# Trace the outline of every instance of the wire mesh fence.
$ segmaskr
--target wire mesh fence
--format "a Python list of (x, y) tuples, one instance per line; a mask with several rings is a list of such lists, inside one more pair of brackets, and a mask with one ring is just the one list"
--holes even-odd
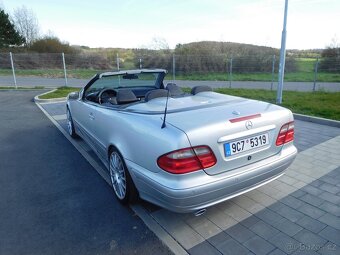
[[(248, 82), (255, 81), (269, 82), (271, 84), (268, 88), (272, 89), (278, 78), (279, 56), (273, 55), (258, 55), (242, 56), (212, 55), (174, 54), (170, 52), (155, 52), (151, 54), (137, 54), (123, 55), (103, 53), (77, 54), (47, 53), (0, 53), (0, 85), (5, 86), (7, 81), (7, 86), (13, 85), (20, 86), (20, 82), (26, 77), (37, 77), (49, 79), (49, 84), (55, 84), (55, 86), (72, 85), (76, 79), (90, 79), (96, 72), (145, 68), (162, 68), (168, 70), (167, 80), (219, 81), (224, 82), (225, 86), (233, 87), (233, 84), (238, 81), (244, 81)], [(340, 82), (340, 58), (333, 57), (323, 58), (295, 58), (287, 55), (285, 66), (285, 81), (309, 82), (313, 84), (312, 89), (317, 91), (316, 82)], [(64, 82), (59, 81), (64, 78)]]

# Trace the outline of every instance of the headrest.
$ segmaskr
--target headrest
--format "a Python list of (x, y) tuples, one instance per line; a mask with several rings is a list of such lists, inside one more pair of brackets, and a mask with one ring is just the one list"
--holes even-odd
[(116, 98), (118, 104), (125, 104), (134, 102), (138, 101), (138, 100), (134, 93), (130, 90), (118, 90)]
[(169, 96), (171, 95), (170, 91), (169, 91), (165, 89), (154, 89), (156, 90), (152, 90), (146, 93), (145, 98), (145, 102), (147, 102), (153, 99), (163, 97), (167, 97), (169, 92)]
[(181, 88), (174, 83), (168, 83), (166, 87), (166, 90), (170, 90), (168, 91), (170, 92), (172, 96), (176, 96), (183, 95), (184, 93)]
[(191, 94), (196, 95), (198, 93), (203, 92), (212, 91), (212, 88), (208, 86), (196, 86), (192, 88), (191, 93)]

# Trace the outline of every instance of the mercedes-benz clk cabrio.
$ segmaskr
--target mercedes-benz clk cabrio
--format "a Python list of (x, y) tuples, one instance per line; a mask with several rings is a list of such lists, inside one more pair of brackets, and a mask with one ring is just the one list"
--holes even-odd
[(192, 88), (191, 92), (184, 92), (175, 83), (163, 84), (166, 70), (160, 69), (133, 70), (101, 73), (93, 77), (81, 91), (69, 94), (67, 102), (67, 118), (69, 134), (73, 137), (79, 136), (89, 144), (107, 168), (115, 195), (119, 201), (125, 204), (135, 201), (139, 197), (152, 203), (175, 212), (203, 212), (206, 208), (259, 187), (283, 175), (284, 171), (292, 162), (297, 154), (297, 150), (293, 143), (294, 137), (294, 120), (291, 110), (269, 103), (216, 93), (209, 86), (197, 86)]

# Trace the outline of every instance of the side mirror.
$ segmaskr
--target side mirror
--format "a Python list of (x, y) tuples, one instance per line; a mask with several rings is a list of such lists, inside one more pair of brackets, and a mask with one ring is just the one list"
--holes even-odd
[(79, 92), (72, 92), (69, 94), (68, 95), (67, 99), (70, 100), (75, 100), (79, 99)]

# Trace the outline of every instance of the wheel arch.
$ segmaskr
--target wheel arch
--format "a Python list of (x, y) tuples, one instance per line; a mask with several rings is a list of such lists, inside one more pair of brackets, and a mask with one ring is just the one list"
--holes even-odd
[(66, 105), (66, 111), (69, 110), (71, 114), (71, 109), (70, 104), (67, 100)]
[(108, 162), (109, 162), (110, 158), (110, 156), (113, 150), (115, 150), (119, 153), (123, 160), (125, 165), (127, 168), (127, 169), (131, 175), (130, 171), (131, 172), (128, 167), (126, 163), (125, 156), (124, 158), (124, 153), (121, 152), (123, 151), (119, 149), (116, 145), (111, 143), (108, 147), (107, 150), (106, 154)]
[(135, 178), (133, 171), (130, 170), (122, 153), (114, 144), (110, 144), (108, 147), (107, 152), (108, 162), (110, 162), (110, 157), (111, 153), (115, 150), (119, 153), (122, 159), (126, 169), (128, 173), (126, 174), (129, 176), (125, 177), (129, 180), (130, 180), (130, 190), (132, 197), (128, 200), (132, 203), (136, 202), (139, 196), (139, 192), (137, 187), (136, 186), (136, 182)]
[(121, 155), (123, 158), (123, 156), (120, 151), (115, 145), (111, 144), (110, 144), (107, 149), (107, 154), (106, 152), (107, 156), (107, 157), (109, 160), (111, 153), (114, 149), (118, 151)]
[(108, 160), (113, 149), (117, 150), (124, 160), (124, 161), (127, 159), (131, 160), (132, 156), (132, 154), (129, 146), (131, 145), (125, 140), (128, 140), (123, 138), (126, 136), (119, 136), (116, 135), (112, 136), (108, 144), (107, 146), (106, 144), (106, 156)]

